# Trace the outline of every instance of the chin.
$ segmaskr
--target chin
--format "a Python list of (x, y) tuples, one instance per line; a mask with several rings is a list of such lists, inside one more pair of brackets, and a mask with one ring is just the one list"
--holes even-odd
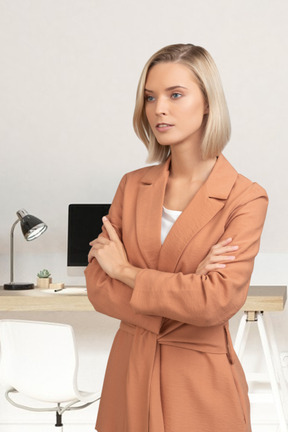
[(164, 137), (160, 137), (160, 141), (156, 136), (156, 139), (159, 145), (164, 146), (170, 146), (176, 143), (174, 142), (176, 141), (172, 141), (170, 138), (170, 140), (166, 139), (166, 140), (162, 138)]

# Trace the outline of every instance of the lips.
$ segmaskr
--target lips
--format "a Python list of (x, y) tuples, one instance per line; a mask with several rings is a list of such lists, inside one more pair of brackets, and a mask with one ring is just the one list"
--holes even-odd
[(165, 131), (171, 129), (174, 125), (166, 123), (159, 123), (156, 125), (156, 129), (159, 131)]

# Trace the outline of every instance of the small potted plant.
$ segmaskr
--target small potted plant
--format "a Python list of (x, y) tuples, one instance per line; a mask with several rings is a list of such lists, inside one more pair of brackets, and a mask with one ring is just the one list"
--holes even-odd
[(40, 288), (49, 288), (49, 285), (52, 281), (51, 275), (49, 271), (46, 269), (42, 269), (37, 275), (37, 287)]

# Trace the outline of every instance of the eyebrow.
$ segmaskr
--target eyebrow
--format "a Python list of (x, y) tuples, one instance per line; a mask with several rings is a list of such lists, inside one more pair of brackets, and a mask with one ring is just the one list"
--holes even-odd
[[(172, 86), (165, 89), (165, 91), (169, 91), (174, 90), (180, 88), (187, 89), (186, 87), (179, 85), (175, 85), (177, 86)], [(151, 93), (155, 93), (153, 91), (145, 88), (144, 91)]]

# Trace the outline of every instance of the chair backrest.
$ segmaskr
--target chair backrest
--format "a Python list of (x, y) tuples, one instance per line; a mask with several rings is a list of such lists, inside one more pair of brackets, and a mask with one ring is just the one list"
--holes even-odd
[(75, 393), (78, 365), (78, 361), (73, 330), (71, 326), (64, 324), (58, 324), (43, 322), (38, 322), (19, 320), (0, 320), (0, 345), (1, 349), (0, 364), (0, 381), (7, 388), (12, 387), (28, 396), (41, 401), (52, 402), (61, 402), (68, 401), (75, 398)]

